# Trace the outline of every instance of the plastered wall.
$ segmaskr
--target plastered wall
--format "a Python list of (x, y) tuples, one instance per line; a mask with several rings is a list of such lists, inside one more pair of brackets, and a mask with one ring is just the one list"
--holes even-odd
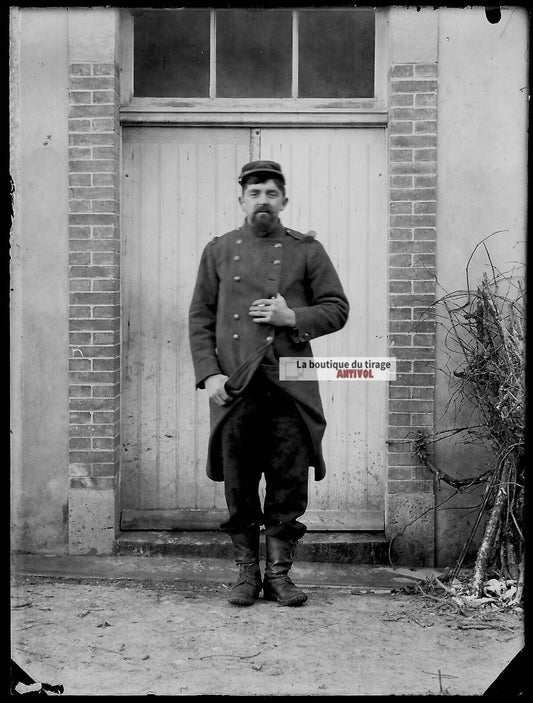
[(67, 530), (68, 403), (68, 242), (67, 235), (68, 199), (68, 141), (67, 11), (58, 9), (11, 11), (11, 130), (12, 152), (10, 169), (14, 184), (14, 218), (11, 236), (11, 365), (12, 547), (19, 550), (46, 553), (61, 553), (65, 550)]
[[(466, 288), (465, 270), (469, 256), (479, 242), (492, 233), (502, 230), (486, 241), (493, 263), (502, 271), (513, 271), (518, 275), (524, 275), (526, 225), (527, 185), (528, 47), (529, 26), (526, 10), (518, 8), (503, 9), (500, 23), (488, 23), (483, 7), (468, 8), (442, 8), (439, 12), (439, 34), (438, 53), (439, 71), (438, 186), (437, 249), (438, 295)], [(442, 565), (454, 564), (475, 520), (480, 490), (450, 499), (438, 509), (436, 519), (437, 562)], [(437, 327), (436, 423), (439, 429), (461, 426), (468, 419), (468, 412), (445, 411), (452, 390), (446, 368), (453, 369), (457, 361), (446, 352), (444, 327)], [(486, 466), (487, 456), (481, 449), (452, 440), (436, 444), (436, 463), (453, 476), (465, 477)], [(469, 266), (470, 284), (475, 285), (484, 270), (490, 274), (489, 262), (483, 250), (479, 247)], [(440, 504), (454, 492), (443, 485), (435, 497)], [(481, 533), (481, 526), (470, 550), (470, 557), (474, 553)]]

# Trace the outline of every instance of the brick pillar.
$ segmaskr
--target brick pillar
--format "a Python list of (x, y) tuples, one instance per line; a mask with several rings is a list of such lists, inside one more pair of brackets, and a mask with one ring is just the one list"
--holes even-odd
[(120, 146), (118, 72), (114, 64), (90, 63), (71, 63), (70, 70), (69, 158), (70, 333), (69, 518), (69, 550), (70, 554), (111, 553), (114, 547), (118, 509), (120, 341), (119, 256), (119, 164)]
[(437, 163), (437, 63), (425, 64), (401, 64), (393, 66), (389, 85), (390, 93), (389, 147), (390, 159), (389, 326), (389, 354), (397, 358), (397, 380), (389, 385), (389, 417), (387, 519), (388, 537), (393, 539), (391, 551), (395, 562), (432, 565), (434, 560), (434, 503), (433, 480), (426, 470), (419, 465), (412, 452), (412, 442), (418, 430), (432, 431), (434, 423), (435, 362), (435, 322), (433, 305), (436, 293), (435, 266), (436, 247)]

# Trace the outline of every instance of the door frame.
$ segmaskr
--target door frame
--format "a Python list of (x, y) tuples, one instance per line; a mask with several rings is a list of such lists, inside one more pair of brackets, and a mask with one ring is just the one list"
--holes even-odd
[[(134, 98), (133, 93), (133, 15), (131, 10), (120, 9), (120, 48), (121, 64), (120, 119), (122, 127), (231, 127), (250, 128), (250, 159), (260, 158), (260, 147), (261, 129), (269, 127), (280, 128), (365, 128), (386, 127), (388, 119), (388, 25), (389, 8), (375, 8), (375, 97), (371, 99), (328, 100), (316, 99), (212, 99)], [(123, 511), (121, 529), (138, 529), (137, 511)], [(196, 520), (192, 514), (189, 529), (193, 529)], [(182, 521), (177, 522), (175, 529), (185, 529)], [(153, 529), (162, 523), (154, 516)]]

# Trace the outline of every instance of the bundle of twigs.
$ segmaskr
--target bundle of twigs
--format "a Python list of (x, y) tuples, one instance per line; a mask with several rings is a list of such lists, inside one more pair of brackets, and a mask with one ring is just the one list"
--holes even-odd
[(490, 568), (504, 579), (517, 579), (516, 601), (522, 598), (524, 567), (524, 488), (525, 456), (525, 295), (521, 281), (492, 269), (491, 278), (485, 273), (474, 291), (470, 289), (467, 268), (467, 290), (447, 294), (437, 302), (445, 312), (448, 327), (447, 344), (455, 360), (459, 352), (460, 366), (452, 372), (457, 384), (453, 395), (470, 403), (477, 421), (464, 428), (471, 442), (481, 441), (489, 447), (493, 462), (476, 476), (454, 480), (432, 465), (427, 452), (426, 438), (420, 437), (415, 444), (415, 451), (424, 464), (441, 479), (458, 489), (482, 482), (487, 484), (476, 523), (456, 567), (456, 575), (483, 514), (487, 516), (484, 532), (475, 562), (471, 584), (472, 596), (481, 597)]

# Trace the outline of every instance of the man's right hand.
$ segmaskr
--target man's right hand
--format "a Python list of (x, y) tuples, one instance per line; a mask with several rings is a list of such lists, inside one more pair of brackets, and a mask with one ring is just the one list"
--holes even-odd
[(210, 399), (214, 401), (219, 406), (224, 406), (231, 398), (226, 392), (224, 386), (225, 382), (228, 380), (228, 376), (221, 374), (217, 374), (207, 377), (204, 382), (206, 390)]

